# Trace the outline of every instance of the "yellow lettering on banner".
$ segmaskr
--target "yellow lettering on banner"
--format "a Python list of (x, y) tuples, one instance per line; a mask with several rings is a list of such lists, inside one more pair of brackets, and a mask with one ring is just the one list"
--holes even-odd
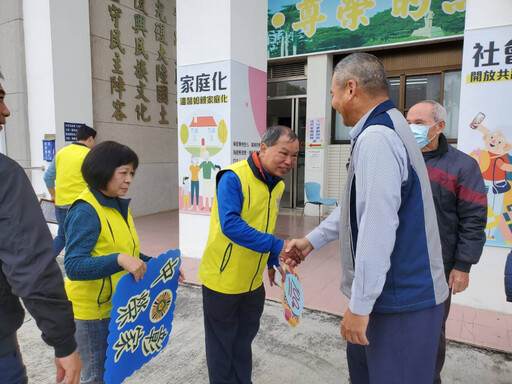
[(365, 26), (369, 25), (369, 18), (365, 14), (366, 10), (373, 8), (376, 4), (376, 2), (372, 0), (341, 0), (341, 5), (338, 6), (337, 11), (337, 18), (341, 23), (341, 27), (352, 31), (357, 30), (360, 24)]
[[(395, 17), (407, 18), (409, 16), (416, 21), (425, 16), (428, 11), (430, 10), (431, 0), (392, 0), (392, 9), (391, 14)], [(414, 10), (411, 10), (409, 6), (418, 7)]]
[(465, 12), (466, 0), (456, 0), (454, 1), (443, 1), (442, 5), (442, 9), (444, 13), (448, 14), (452, 14), (456, 12)]
[(320, 13), (320, 4), (323, 0), (304, 0), (296, 4), (296, 8), (300, 11), (300, 21), (292, 24), (292, 27), (295, 31), (301, 28), (305, 35), (309, 37), (313, 36), (316, 32), (316, 24), (325, 21), (327, 18), (325, 14)]

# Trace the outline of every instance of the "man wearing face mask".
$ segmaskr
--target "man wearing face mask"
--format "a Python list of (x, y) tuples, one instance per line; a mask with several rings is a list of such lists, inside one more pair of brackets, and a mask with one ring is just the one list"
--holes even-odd
[[(407, 120), (421, 149), (428, 170), (437, 217), (440, 234), (445, 273), (450, 290), (454, 294), (464, 291), (468, 287), (470, 267), (478, 262), (485, 242), (485, 229), (487, 218), (487, 199), (483, 178), (477, 162), (473, 158), (449, 145), (443, 133), (446, 123), (446, 109), (435, 101), (426, 100), (418, 103), (411, 108), (407, 115)], [(437, 356), (434, 383), (441, 383), (440, 373), (444, 363), (446, 347), (445, 332), (445, 324), (450, 310), (451, 294), (445, 302), (445, 312)]]

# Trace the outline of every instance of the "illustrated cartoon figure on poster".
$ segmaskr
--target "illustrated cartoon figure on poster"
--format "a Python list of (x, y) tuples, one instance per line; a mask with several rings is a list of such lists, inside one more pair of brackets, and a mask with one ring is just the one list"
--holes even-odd
[(187, 209), (191, 207), (190, 200), (190, 178), (186, 176), (184, 176), (182, 181), (183, 201), (183, 209)]
[[(213, 203), (215, 189), (215, 180), (216, 172), (220, 170), (228, 154), (225, 153), (219, 157), (218, 155), (223, 149), (228, 137), (228, 129), (225, 120), (208, 114), (198, 115), (194, 114), (190, 121), (189, 125), (182, 123), (180, 129), (180, 138), (184, 150), (191, 154), (191, 165), (180, 170), (180, 179), (183, 183), (184, 177), (189, 177), (190, 181), (190, 204), (186, 205), (183, 200), (182, 210), (191, 211), (190, 213), (209, 214)], [(180, 199), (182, 199), (181, 193), (187, 189), (185, 185), (180, 190)], [(215, 121), (219, 121), (218, 125)]]
[(190, 172), (191, 174), (191, 203), (188, 209), (192, 210), (194, 203), (194, 196), (195, 200), (196, 210), (198, 210), (199, 204), (199, 175), (200, 167), (198, 164), (198, 158), (196, 155), (192, 155), (191, 160)]
[(470, 155), (474, 157), (478, 162), (484, 178), (484, 182), (486, 186), (488, 202), (488, 220), (486, 232), (488, 240), (495, 240), (494, 232), (499, 223), (500, 217), (504, 212), (504, 201), (505, 193), (511, 189), (511, 185), (507, 180), (507, 173), (512, 171), (512, 165), (507, 154), (512, 149), (512, 145), (508, 141), (501, 130), (491, 131), (481, 123), (486, 116), (480, 111), (470, 124), (471, 129), (480, 131), (483, 135), (483, 139), (485, 143), (485, 150), (479, 149), (474, 150)]
[(220, 166), (215, 164), (209, 160), (209, 151), (205, 150), (203, 155), (204, 161), (199, 165), (203, 172), (203, 189), (202, 187), (203, 195), (203, 206), (200, 210), (207, 209), (211, 211), (211, 208), (213, 203), (215, 183), (215, 178), (216, 170), (220, 170), (222, 168)]

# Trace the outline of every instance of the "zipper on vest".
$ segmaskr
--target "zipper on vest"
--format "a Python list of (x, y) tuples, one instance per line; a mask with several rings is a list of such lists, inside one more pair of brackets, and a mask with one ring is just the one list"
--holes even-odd
[(248, 187), (248, 209), (250, 209), (251, 201), (251, 193), (250, 184)]
[[(222, 261), (220, 267), (220, 272), (221, 274), (224, 270), (226, 268), (231, 256), (232, 246), (233, 248), (233, 243), (230, 242), (226, 248), (224, 253)], [(227, 258), (226, 260), (226, 256), (227, 254)]]
[(103, 278), (102, 283), (97, 299), (98, 308), (100, 320), (102, 320), (101, 308), (101, 304), (102, 305), (109, 302), (112, 296), (112, 283), (111, 276), (108, 277), (110, 284), (111, 290), (109, 296), (108, 296), (106, 301), (102, 302), (101, 301), (101, 295), (103, 291), (105, 284), (105, 282), (107, 278)]
[(109, 222), (107, 218), (106, 219), (111, 235), (114, 242), (115, 244), (115, 238), (113, 232), (113, 231)]
[[(270, 213), (270, 207), (272, 196), (272, 195), (270, 187), (268, 187), (269, 189), (269, 196), (267, 210), (267, 219), (266, 224), (265, 233), (268, 233), (268, 229)], [(255, 279), (258, 274), (259, 269), (262, 261), (263, 253), (261, 253), (259, 259), (257, 268), (253, 277), (250, 284), (249, 291), (251, 291)]]

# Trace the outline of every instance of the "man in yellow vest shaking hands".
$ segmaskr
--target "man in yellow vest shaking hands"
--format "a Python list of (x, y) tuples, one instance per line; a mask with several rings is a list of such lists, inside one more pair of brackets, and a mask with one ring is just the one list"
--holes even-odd
[(279, 266), (279, 257), (288, 243), (273, 236), (280, 200), (284, 190), (283, 177), (296, 165), (299, 149), (298, 137), (290, 128), (283, 126), (271, 126), (263, 135), (259, 152), (255, 152), (245, 160), (235, 163), (219, 172), (216, 177), (216, 193), (211, 212), (209, 236), (200, 266), (198, 276), (203, 285), (203, 302), (207, 363), (210, 383), (251, 383), (252, 361), (251, 343), (258, 331), (265, 300), (265, 290), (263, 284), (263, 272), (267, 263), (270, 284), (273, 285), (275, 272), (273, 266)]

